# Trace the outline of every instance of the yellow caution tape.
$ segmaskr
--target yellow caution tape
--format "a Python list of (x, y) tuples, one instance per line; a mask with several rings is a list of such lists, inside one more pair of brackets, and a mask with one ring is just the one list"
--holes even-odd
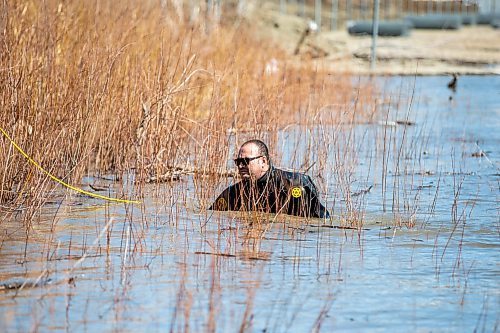
[(140, 201), (113, 198), (86, 191), (75, 187), (68, 184), (54, 176), (44, 169), (36, 162), (31, 158), (16, 144), (4, 130), (0, 126), (0, 130), (3, 134), (21, 154), (31, 162), (35, 166), (40, 170), (46, 174), (52, 179), (64, 186), (79, 193), (87, 195), (93, 197), (115, 202), (140, 204)]

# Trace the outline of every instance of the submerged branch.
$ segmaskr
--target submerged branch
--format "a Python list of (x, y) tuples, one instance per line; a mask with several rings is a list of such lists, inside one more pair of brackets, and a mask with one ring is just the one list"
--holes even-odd
[(179, 180), (181, 176), (192, 175), (211, 176), (230, 177), (236, 177), (238, 171), (234, 170), (222, 170), (222, 171), (210, 169), (206, 169), (185, 167), (171, 167), (164, 173), (160, 175), (148, 177), (145, 181), (147, 183), (157, 183), (174, 181)]
[(244, 259), (250, 260), (254, 260), (269, 261), (270, 259), (266, 256), (258, 255), (254, 255), (240, 254), (238, 255), (223, 253), (206, 252), (202, 251), (197, 251), (193, 253), (195, 254), (204, 255), (208, 255), (226, 257)]

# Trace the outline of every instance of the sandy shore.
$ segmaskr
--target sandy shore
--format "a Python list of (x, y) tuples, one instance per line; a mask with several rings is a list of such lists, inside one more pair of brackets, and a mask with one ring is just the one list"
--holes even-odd
[[(483, 26), (465, 26), (457, 30), (421, 30), (413, 29), (407, 37), (378, 37), (377, 60), (375, 74), (404, 75), (426, 75), (455, 73), (462, 74), (477, 74), (481, 75), (500, 74), (500, 29)], [(269, 36), (283, 47), (288, 54), (292, 55), (299, 61), (306, 58), (311, 58), (321, 63), (332, 71), (346, 71), (362, 74), (370, 73), (371, 36), (352, 36), (347, 33), (347, 29), (335, 31), (326, 31), (308, 35), (301, 46), (298, 55), (293, 55), (301, 36), (307, 25), (307, 21), (296, 16), (280, 14), (278, 10), (259, 10), (259, 17), (253, 21), (259, 34)]]

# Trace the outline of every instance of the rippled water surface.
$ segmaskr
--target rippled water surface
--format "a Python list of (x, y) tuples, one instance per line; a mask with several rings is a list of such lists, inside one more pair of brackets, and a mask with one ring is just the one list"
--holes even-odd
[[(500, 77), (460, 77), (456, 93), (447, 89), (448, 76), (380, 79), (386, 97), (380, 100), (380, 107), (389, 113), (368, 123), (331, 125), (323, 124), (311, 129), (291, 126), (279, 133), (277, 147), (271, 147), (278, 165), (299, 169), (314, 163), (309, 172), (315, 179), (334, 218), (329, 221), (240, 213), (211, 213), (203, 209), (215, 195), (234, 180), (225, 180), (214, 188), (189, 176), (171, 184), (147, 185), (143, 205), (118, 205), (73, 195), (55, 200), (43, 208), (28, 236), (17, 220), (4, 221), (0, 228), (0, 332), (49, 331), (154, 331), (281, 332), (335, 331), (368, 332), (496, 332), (500, 323), (500, 221), (499, 217)], [(89, 177), (83, 180), (83, 186), (96, 183), (109, 187), (112, 197), (123, 190), (123, 186), (110, 180)], [(349, 155), (341, 156), (345, 146), (354, 147)]]

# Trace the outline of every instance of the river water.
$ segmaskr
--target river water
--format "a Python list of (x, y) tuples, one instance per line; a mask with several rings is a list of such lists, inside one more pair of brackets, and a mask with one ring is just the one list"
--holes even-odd
[[(279, 133), (275, 159), (278, 165), (298, 169), (312, 165), (309, 171), (317, 183), (323, 198), (334, 217), (328, 221), (230, 212), (212, 213), (203, 209), (217, 192), (234, 180), (230, 179), (210, 190), (203, 189), (211, 183), (188, 176), (177, 182), (145, 186), (143, 205), (109, 204), (79, 196), (61, 197), (46, 205), (36, 217), (28, 238), (19, 221), (4, 221), (1, 226), (0, 265), (0, 286), (27, 283), (21, 288), (0, 290), (0, 332), (49, 331), (154, 331), (281, 332), (335, 331), (368, 332), (497, 332), (500, 322), (500, 213), (499, 209), (500, 77), (463, 76), (459, 78), (456, 93), (446, 88), (449, 77), (430, 77), (396, 77), (378, 80), (385, 93), (379, 104), (382, 112), (368, 123), (328, 125), (328, 121), (306, 129), (291, 125)], [(120, 196), (123, 190), (133, 192), (132, 186), (87, 176), (82, 185), (98, 182), (109, 186), (109, 196)], [(328, 112), (320, 115), (327, 121)]]

